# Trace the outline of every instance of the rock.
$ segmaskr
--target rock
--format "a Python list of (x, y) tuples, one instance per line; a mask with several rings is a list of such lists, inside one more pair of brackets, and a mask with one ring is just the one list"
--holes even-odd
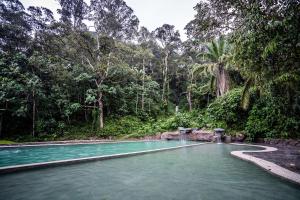
[[(203, 130), (194, 130), (190, 133), (187, 133), (185, 138), (188, 140), (197, 141), (203, 141), (212, 142), (216, 140), (213, 131)], [(180, 139), (180, 135), (179, 131), (175, 131), (173, 132), (165, 132), (161, 134), (161, 139), (168, 140), (178, 140)]]
[(264, 143), (264, 138), (256, 138), (255, 141), (257, 143)]
[(161, 138), (161, 133), (157, 133), (155, 136), (155, 138), (156, 140), (160, 140)]
[(297, 156), (295, 160), (295, 168), (300, 170), (300, 156)]
[(231, 143), (232, 142), (231, 137), (232, 136), (225, 135), (225, 143)]
[(215, 136), (214, 134), (212, 141), (210, 142), (217, 142), (218, 136)]
[(237, 133), (239, 134), (236, 134), (235, 138), (235, 142), (244, 142), (244, 141), (246, 138), (245, 134), (241, 133)]
[(290, 146), (297, 146), (297, 145), (299, 141), (297, 140), (290, 140), (289, 143)]
[(296, 147), (300, 146), (300, 142), (299, 140), (289, 139), (278, 139), (264, 138), (264, 143), (267, 144), (278, 146), (284, 147), (289, 146)]
[(156, 135), (146, 136), (140, 139), (147, 140), (160, 140), (161, 138), (161, 133), (157, 133)]
[(161, 139), (166, 140), (179, 140), (179, 132), (177, 131), (173, 131), (175, 132), (165, 132), (161, 134)]
[(192, 133), (188, 134), (187, 133), (187, 138), (188, 140), (201, 141), (205, 141), (210, 142), (214, 141), (214, 133), (213, 131), (205, 130), (196, 130), (192, 131)]

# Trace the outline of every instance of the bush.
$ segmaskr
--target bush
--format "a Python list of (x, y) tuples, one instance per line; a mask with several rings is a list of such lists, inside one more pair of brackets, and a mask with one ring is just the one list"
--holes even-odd
[(131, 116), (127, 116), (117, 119), (113, 119), (107, 120), (105, 125), (103, 129), (97, 131), (96, 134), (97, 136), (102, 137), (116, 136), (128, 134), (133, 132), (134, 131), (135, 131), (140, 127), (142, 123), (140, 119), (136, 117)]
[(174, 116), (172, 116), (166, 119), (159, 121), (159, 125), (162, 130), (174, 130), (178, 128), (179, 127), (191, 127), (195, 128), (200, 126), (199, 125), (197, 122), (197, 116), (195, 116), (195, 111), (191, 113), (178, 113)]
[(249, 139), (253, 141), (258, 138), (264, 137), (271, 138), (295, 138), (299, 137), (299, 125), (299, 121), (294, 117), (289, 116), (283, 112), (282, 103), (277, 99), (269, 97), (264, 97), (257, 101), (251, 110), (248, 118), (245, 130)]
[(230, 91), (222, 97), (218, 98), (208, 106), (208, 107), (205, 114), (201, 116), (202, 118), (199, 123), (203, 126), (206, 127), (213, 128), (218, 127), (234, 129), (238, 130), (239, 129), (243, 129), (244, 127), (244, 123), (246, 119), (247, 113), (241, 108), (240, 104), (241, 100), (242, 88), (237, 88)]
[(58, 124), (55, 119), (51, 118), (48, 120), (41, 119), (36, 122), (36, 132), (39, 133), (50, 133), (50, 134), (55, 132), (57, 130), (58, 126)]

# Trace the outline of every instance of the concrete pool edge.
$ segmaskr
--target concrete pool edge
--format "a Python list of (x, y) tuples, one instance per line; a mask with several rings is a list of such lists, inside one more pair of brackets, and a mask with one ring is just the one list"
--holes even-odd
[(270, 173), (293, 183), (300, 185), (300, 174), (296, 173), (278, 165), (272, 162), (259, 158), (253, 156), (248, 154), (243, 154), (246, 153), (251, 153), (268, 152), (277, 151), (278, 149), (274, 147), (265, 146), (259, 145), (244, 144), (234, 143), (229, 143), (233, 145), (247, 146), (251, 146), (263, 148), (265, 149), (261, 150), (247, 150), (233, 151), (232, 150), (231, 155), (238, 158), (252, 163), (262, 168), (266, 171)]
[(68, 140), (70, 141), (65, 141), (47, 142), (35, 142), (25, 143), (21, 143), (6, 145), (0, 145), (0, 149), (3, 148), (13, 148), (32, 147), (36, 147), (51, 146), (55, 146), (74, 145), (95, 144), (105, 144), (124, 143), (129, 143), (148, 142), (157, 142), (162, 140), (109, 140), (111, 141), (105, 140), (107, 141), (101, 140), (78, 140), (80, 141)]
[(78, 163), (82, 163), (96, 161), (106, 160), (118, 158), (128, 157), (147, 154), (166, 151), (174, 150), (182, 148), (191, 147), (197, 146), (205, 144), (213, 144), (210, 142), (204, 142), (204, 143), (185, 145), (167, 148), (165, 148), (150, 150), (134, 152), (117, 154), (100, 156), (86, 157), (85, 158), (71, 159), (55, 161), (43, 162), (39, 163), (27, 164), (10, 166), (4, 167), (0, 167), (0, 174), (6, 174), (16, 172), (25, 171), (35, 169), (48, 168), (52, 167), (69, 165)]

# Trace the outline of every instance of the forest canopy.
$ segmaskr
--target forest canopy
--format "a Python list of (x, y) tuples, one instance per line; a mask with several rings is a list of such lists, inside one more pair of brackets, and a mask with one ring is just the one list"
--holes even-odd
[(164, 131), (176, 129), (181, 126), (212, 129), (218, 127), (225, 128), (229, 133), (244, 132), (250, 141), (261, 137), (280, 138), (300, 138), (300, 1), (263, 0), (243, 1), (212, 0), (200, 1), (194, 8), (196, 15), (185, 27), (188, 39), (182, 42), (179, 32), (174, 25), (165, 24), (152, 31), (139, 26), (139, 20), (132, 9), (122, 0), (91, 0), (89, 4), (82, 0), (56, 0), (61, 5), (58, 11), (59, 19), (55, 19), (53, 12), (47, 8), (30, 6), (26, 10), (19, 0), (1, 0), (0, 8), (0, 138), (19, 140), (46, 140), (100, 137), (142, 137)]

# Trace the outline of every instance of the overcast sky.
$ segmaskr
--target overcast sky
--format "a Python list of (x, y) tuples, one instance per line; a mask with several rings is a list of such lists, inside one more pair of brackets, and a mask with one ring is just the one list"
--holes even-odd
[[(180, 31), (181, 36), (183, 40), (186, 39), (184, 28), (187, 23), (192, 20), (195, 13), (193, 7), (201, 0), (125, 0), (128, 6), (132, 8), (140, 21), (140, 26), (145, 26), (151, 31), (160, 26), (166, 23), (173, 25)], [(20, 0), (26, 8), (29, 6), (42, 6), (52, 10), (55, 14), (59, 6), (58, 2), (55, 0)], [(85, 0), (88, 2), (90, 0)]]

